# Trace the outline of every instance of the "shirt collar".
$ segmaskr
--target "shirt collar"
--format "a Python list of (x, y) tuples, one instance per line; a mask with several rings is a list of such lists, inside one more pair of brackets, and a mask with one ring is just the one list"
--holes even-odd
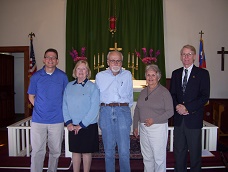
[(77, 84), (80, 84), (84, 87), (87, 81), (88, 81), (87, 77), (83, 82), (79, 83), (78, 83), (78, 79), (76, 79), (74, 83), (73, 84), (73, 85)]
[(188, 69), (186, 70), (191, 71), (193, 67), (193, 64), (187, 68), (184, 67), (183, 70)]

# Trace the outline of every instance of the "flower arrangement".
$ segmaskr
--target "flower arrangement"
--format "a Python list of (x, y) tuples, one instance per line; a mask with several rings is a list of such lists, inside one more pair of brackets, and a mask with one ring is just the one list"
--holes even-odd
[(80, 60), (87, 60), (87, 58), (85, 56), (85, 52), (86, 48), (84, 47), (82, 47), (81, 50), (81, 56), (78, 56), (78, 52), (74, 49), (72, 47), (72, 52), (71, 50), (70, 54), (74, 62), (76, 62)]
[(153, 56), (153, 51), (152, 47), (149, 51), (149, 55), (148, 57), (146, 48), (142, 48), (142, 49), (144, 56), (143, 58), (139, 57), (141, 56), (139, 52), (135, 51), (138, 58), (140, 58), (144, 64), (149, 65), (147, 64), (152, 64), (153, 62), (156, 63), (157, 61), (157, 57), (160, 53), (160, 50), (157, 50), (154, 57)]

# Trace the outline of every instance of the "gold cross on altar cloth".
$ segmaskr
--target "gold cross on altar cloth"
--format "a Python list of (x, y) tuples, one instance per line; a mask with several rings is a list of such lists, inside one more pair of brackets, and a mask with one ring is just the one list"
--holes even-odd
[(121, 48), (117, 48), (117, 43), (115, 41), (114, 48), (109, 48), (109, 50), (114, 50), (121, 51), (123, 49)]

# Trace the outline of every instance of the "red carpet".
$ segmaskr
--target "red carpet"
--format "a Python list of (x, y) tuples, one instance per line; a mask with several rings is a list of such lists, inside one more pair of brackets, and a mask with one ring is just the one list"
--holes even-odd
[[(0, 159), (0, 171), (3, 172), (18, 171), (22, 172), (25, 171), (29, 172), (30, 161), (30, 157), (10, 157), (6, 156), (5, 151), (1, 146), (0, 150), (1, 154)], [(215, 155), (214, 157), (210, 157), (202, 158), (203, 164), (203, 171), (214, 172), (224, 171), (225, 172), (225, 167), (220, 152), (211, 152)], [(91, 171), (101, 171), (99, 172), (105, 171), (104, 159), (102, 158), (96, 158), (92, 160)], [(60, 157), (59, 162), (58, 171), (72, 171), (72, 165), (70, 168), (71, 159), (69, 158)], [(131, 166), (132, 172), (136, 172), (143, 171), (143, 164), (142, 159), (132, 159), (131, 162)], [(169, 152), (167, 154), (167, 170), (169, 171), (173, 171), (174, 163), (174, 158), (173, 153)], [(116, 171), (119, 171), (119, 166), (118, 159), (116, 159)], [(47, 159), (45, 159), (44, 167), (47, 167)], [(224, 156), (228, 156), (227, 152)], [(222, 169), (220, 168), (223, 167)]]

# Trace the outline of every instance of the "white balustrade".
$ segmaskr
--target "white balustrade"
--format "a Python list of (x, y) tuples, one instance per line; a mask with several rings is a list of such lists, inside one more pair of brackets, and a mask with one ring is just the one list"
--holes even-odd
[[(31, 153), (30, 131), (31, 127), (31, 117), (22, 120), (7, 127), (8, 129), (8, 140), (9, 152), (9, 156), (25, 156), (29, 157)], [(205, 121), (204, 120), (204, 125), (202, 129), (202, 147), (203, 151), (205, 149), (209, 151), (216, 151), (217, 143), (217, 129), (218, 127)], [(64, 136), (65, 146), (65, 157), (71, 157), (71, 153), (69, 152), (68, 139), (68, 132), (66, 127), (64, 128), (65, 132)], [(169, 133), (169, 143), (168, 147), (170, 152), (173, 152), (173, 139), (174, 141), (173, 133), (174, 127), (170, 126), (168, 127)], [(135, 106), (135, 102), (132, 108), (132, 113)], [(132, 134), (132, 129), (131, 131), (131, 136)]]

